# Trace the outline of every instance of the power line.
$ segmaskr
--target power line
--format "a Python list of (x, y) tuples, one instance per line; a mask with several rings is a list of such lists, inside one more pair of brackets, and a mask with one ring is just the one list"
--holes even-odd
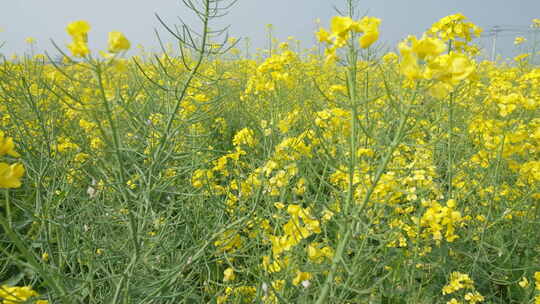
[(483, 38), (492, 38), (492, 45), (491, 60), (493, 61), (495, 58), (497, 46), (497, 38), (531, 34), (539, 31), (528, 26), (514, 25), (495, 25), (488, 30), (483, 32), (480, 37)]

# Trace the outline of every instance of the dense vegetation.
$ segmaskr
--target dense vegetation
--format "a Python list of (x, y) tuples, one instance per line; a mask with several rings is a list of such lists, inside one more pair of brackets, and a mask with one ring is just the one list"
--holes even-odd
[[(98, 303), (540, 303), (540, 68), (534, 64), (535, 51), (518, 56), (513, 64), (481, 60), (474, 39), (482, 30), (458, 13), (439, 20), (421, 37), (408, 36), (394, 52), (384, 52), (377, 44), (380, 20), (373, 17), (358, 18), (352, 1), (347, 2), (346, 14), (332, 18), (329, 30), (321, 28), (316, 34), (320, 44), (311, 50), (294, 50), (292, 41), (278, 43), (253, 58), (244, 57), (235, 39), (220, 39), (222, 32), (210, 30), (224, 3), (217, 0), (187, 2), (203, 23), (197, 36), (192, 28), (163, 26), (179, 43), (160, 54), (144, 53), (129, 59), (122, 55), (131, 45), (121, 32), (110, 33), (108, 51), (96, 56), (86, 45), (92, 29), (85, 21), (74, 22), (66, 29), (73, 39), (59, 63), (44, 55), (5, 58), (0, 65), (0, 255), (0, 303)], [(540, 20), (534, 20), (532, 27), (540, 30)]]

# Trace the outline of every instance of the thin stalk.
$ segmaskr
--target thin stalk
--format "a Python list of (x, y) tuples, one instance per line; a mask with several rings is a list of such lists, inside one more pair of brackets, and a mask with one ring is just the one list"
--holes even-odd
[[(447, 191), (447, 195), (446, 199), (451, 199), (453, 196), (452, 190), (453, 168), (453, 146), (452, 135), (454, 124), (454, 115), (453, 111), (455, 94), (451, 92), (449, 97), (448, 106), (448, 127), (447, 134), (448, 138), (447, 143), (447, 186), (448, 187)], [(449, 52), (451, 52), (453, 44), (451, 39), (449, 42)]]
[(8, 189), (5, 189), (5, 203), (6, 211), (7, 223), (9, 227), (12, 227), (12, 218), (10, 202), (10, 198), (9, 194)]
[(453, 168), (453, 154), (452, 156), (453, 148), (453, 143), (452, 139), (453, 125), (454, 118), (453, 117), (454, 93), (452, 92), (449, 99), (448, 104), (448, 117), (449, 121), (448, 128), (447, 154), (448, 161), (447, 166), (447, 181), (448, 191), (447, 189), (448, 197), (445, 199), (451, 199), (453, 196), (452, 190)]

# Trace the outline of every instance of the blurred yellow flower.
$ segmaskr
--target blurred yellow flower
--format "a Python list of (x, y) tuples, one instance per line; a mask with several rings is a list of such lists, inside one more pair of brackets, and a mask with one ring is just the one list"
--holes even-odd
[(297, 274), (295, 278), (293, 279), (292, 284), (296, 286), (303, 282), (304, 281), (308, 281), (312, 279), (312, 274), (308, 272), (305, 272), (297, 271)]
[(359, 39), (359, 43), (361, 48), (367, 48), (373, 44), (374, 42), (378, 40), (379, 36), (379, 30), (378, 28), (381, 22), (381, 20), (375, 17), (370, 17), (366, 16), (356, 23), (354, 28), (357, 31), (364, 33), (364, 35)]
[(519, 45), (525, 42), (526, 40), (526, 38), (522, 37), (516, 37), (514, 41), (514, 43), (515, 45)]
[(229, 267), (223, 272), (224, 274), (223, 281), (225, 282), (229, 282), (234, 280), (235, 278), (235, 274), (233, 268)]
[(317, 40), (321, 42), (327, 43), (331, 43), (330, 37), (330, 33), (323, 28), (320, 28), (318, 32), (316, 34)]
[[(24, 286), (20, 287), (18, 286), (14, 286), (2, 285), (0, 288), (0, 299), (2, 299), (4, 304), (12, 304), (23, 303), (32, 298), (40, 295), (29, 286)], [(39, 300), (35, 303), (43, 304), (47, 304), (49, 302), (45, 300)]]
[(25, 170), (23, 165), (18, 163), (10, 165), (6, 163), (0, 163), (0, 188), (17, 188), (21, 186), (21, 182), (20, 180), (24, 174)]
[(521, 281), (518, 284), (523, 288), (525, 288), (529, 286), (529, 282), (527, 278), (525, 277), (523, 277)]
[(14, 143), (12, 138), (10, 137), (5, 137), (4, 132), (0, 131), (0, 156), (6, 155), (6, 154), (11, 156), (14, 157), (19, 157), (20, 155), (14, 149)]
[(25, 42), (29, 44), (34, 44), (36, 41), (36, 39), (32, 37), (29, 37), (25, 39)]
[(108, 42), (109, 47), (109, 51), (112, 53), (117, 53), (119, 52), (128, 50), (130, 48), (130, 44), (129, 40), (125, 37), (123, 33), (116, 31), (114, 31), (109, 33)]
[(449, 54), (441, 55), (434, 60), (429, 62), (427, 71), (426, 72), (426, 78), (431, 78), (436, 79), (453, 84), (467, 78), (475, 69), (474, 62), (469, 59), (466, 55), (459, 53), (452, 52)]
[(441, 40), (437, 38), (433, 38), (424, 36), (422, 39), (418, 40), (414, 36), (408, 37), (412, 42), (412, 50), (419, 58), (423, 60), (427, 57), (434, 57), (439, 55), (446, 50), (446, 44)]
[(87, 42), (87, 34), (90, 30), (91, 28), (88, 22), (81, 20), (80, 21), (76, 21), (71, 23), (67, 26), (66, 30), (71, 37), (75, 40), (79, 40), (79, 39), (85, 42)]
[(400, 65), (400, 72), (410, 80), (421, 79), (422, 75), (420, 68), (418, 64), (417, 56), (412, 52), (412, 48), (405, 42), (401, 42), (398, 46), (399, 51), (401, 56)]
[(390, 63), (397, 60), (398, 59), (398, 55), (396, 53), (392, 52), (387, 52), (382, 58), (385, 63)]
[(73, 56), (78, 57), (83, 57), (87, 56), (90, 52), (88, 46), (84, 41), (80, 40), (74, 40), (73, 42), (68, 45), (68, 48), (71, 52)]
[(519, 55), (515, 57), (514, 56), (514, 61), (519, 62), (520, 62), (529, 57), (531, 55), (527, 53), (524, 53)]
[(85, 21), (76, 21), (69, 24), (66, 28), (66, 30), (71, 37), (73, 41), (68, 46), (68, 48), (71, 52), (73, 56), (78, 57), (84, 57), (88, 55), (90, 51), (87, 45), (87, 34), (90, 30), (90, 25)]
[(360, 38), (359, 39), (359, 44), (361, 48), (367, 48), (377, 41), (379, 37), (379, 32), (377, 31), (371, 31), (366, 33)]
[(337, 36), (342, 36), (342, 37), (346, 36), (348, 32), (355, 23), (350, 17), (349, 17), (336, 16), (331, 19), (331, 23), (330, 28), (333, 34)]

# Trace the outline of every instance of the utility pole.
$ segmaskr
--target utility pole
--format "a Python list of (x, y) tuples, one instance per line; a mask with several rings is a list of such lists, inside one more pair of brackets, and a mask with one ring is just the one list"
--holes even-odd
[(495, 60), (496, 52), (496, 47), (498, 34), (501, 30), (499, 26), (497, 25), (495, 25), (492, 30), (493, 34), (494, 33), (492, 45), (491, 61), (493, 61)]

